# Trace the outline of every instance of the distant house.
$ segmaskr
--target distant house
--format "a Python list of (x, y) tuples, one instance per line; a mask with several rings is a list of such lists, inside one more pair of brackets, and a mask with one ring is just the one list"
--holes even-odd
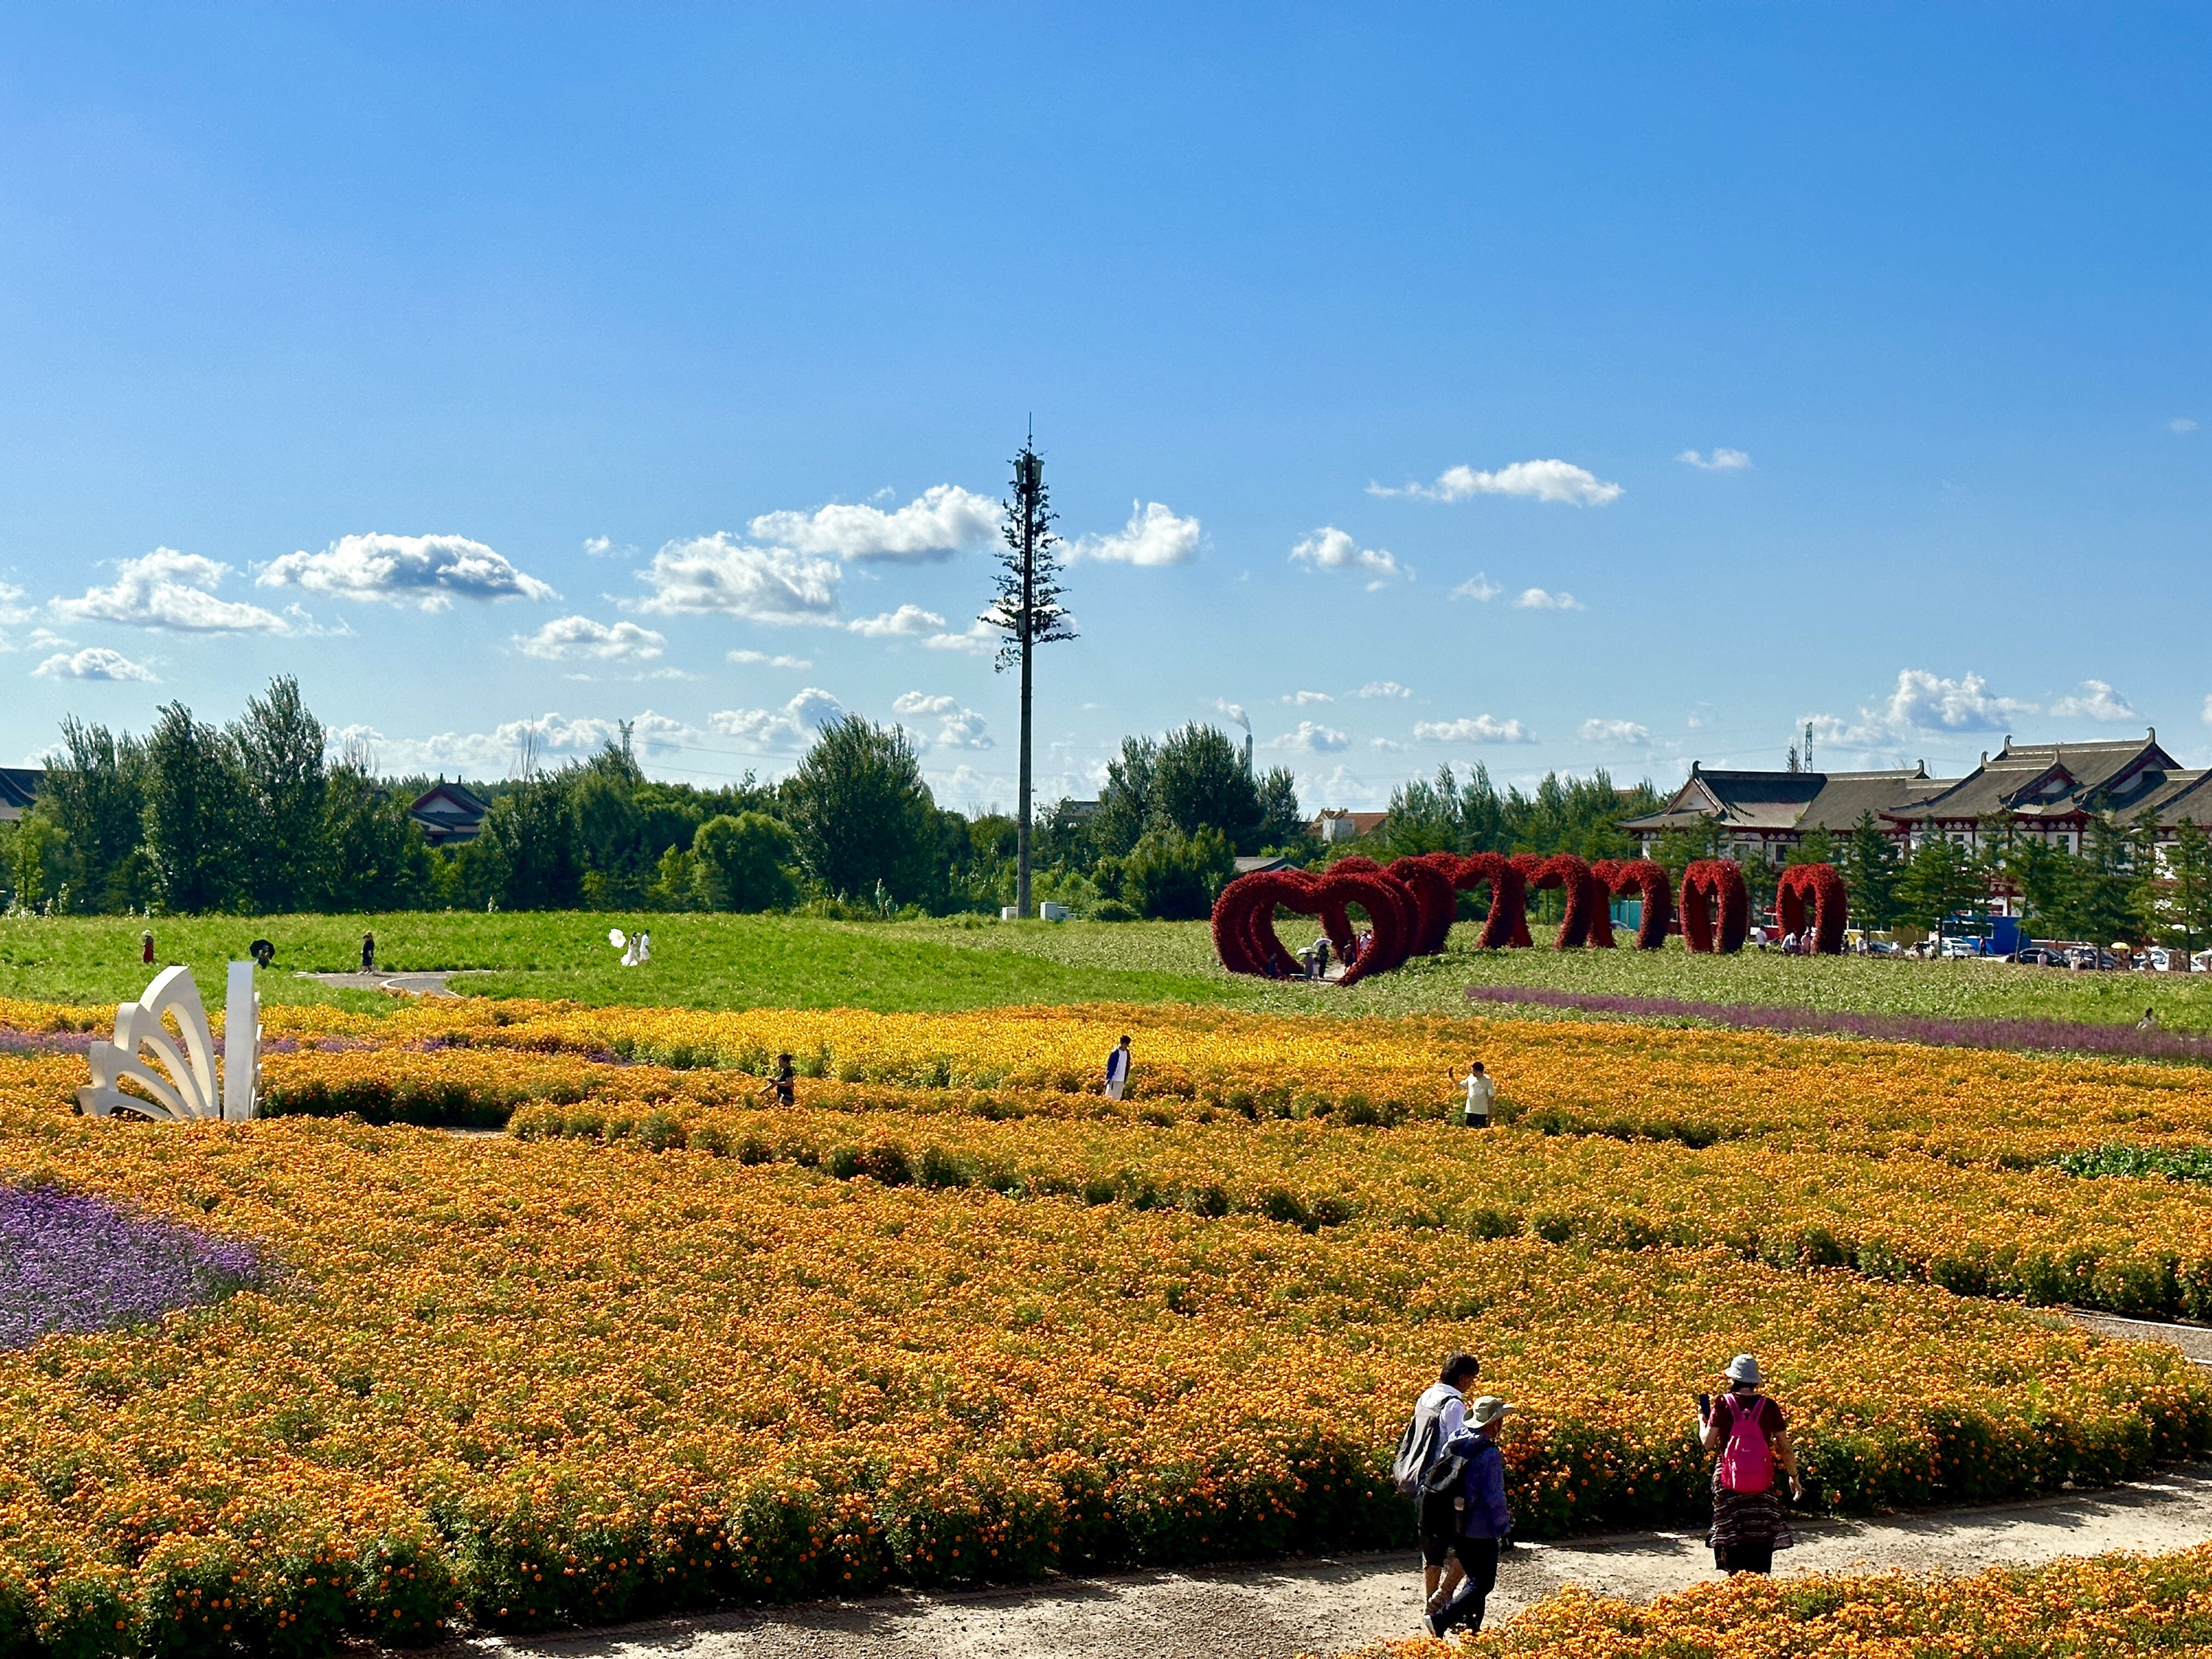
[(448, 782), (441, 779), (410, 805), (408, 815), (422, 827), (430, 845), (436, 846), (469, 842), (479, 836), (489, 805), (458, 782)]
[(32, 804), (45, 775), (44, 769), (27, 768), (0, 768), (0, 823), (19, 821)]
[(1355, 841), (1378, 829), (1389, 817), (1388, 812), (1377, 811), (1363, 812), (1341, 810), (1322, 811), (1310, 826), (1316, 838), (1325, 844)]

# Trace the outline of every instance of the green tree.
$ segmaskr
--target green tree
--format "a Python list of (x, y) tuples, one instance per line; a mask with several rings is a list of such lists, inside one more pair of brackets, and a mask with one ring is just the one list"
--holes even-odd
[(1893, 839), (1877, 824), (1870, 810), (1863, 812), (1842, 848), (1840, 869), (1845, 883), (1850, 912), (1859, 925), (1870, 930), (1887, 930), (1896, 919), (1900, 859)]
[(33, 836), (42, 864), (42, 896), (51, 899), (68, 883), (76, 910), (119, 912), (143, 904), (152, 897), (151, 866), (144, 848), (148, 771), (145, 746), (125, 732), (118, 736), (102, 726), (88, 726), (71, 716), (62, 721), (62, 753), (50, 757), (35, 808), (56, 834)]
[(1962, 847), (1930, 827), (1904, 866), (1895, 890), (1899, 920), (1910, 926), (1937, 931), (1946, 918), (1962, 911), (1975, 911), (1986, 905), (1987, 879)]
[(1176, 828), (1189, 837), (1207, 826), (1222, 832), (1237, 853), (1254, 853), (1259, 847), (1262, 813), (1257, 786), (1238, 746), (1217, 727), (1193, 722), (1170, 734), (1159, 745), (1152, 772), (1150, 807), (1154, 822)]
[(795, 836), (800, 863), (808, 878), (827, 896), (859, 900), (872, 899), (879, 885), (896, 904), (920, 902), (928, 895), (934, 872), (936, 809), (909, 738), (899, 727), (879, 728), (856, 714), (848, 714), (823, 728), (798, 770), (782, 787), (786, 818)]
[(733, 816), (717, 816), (700, 826), (692, 842), (699, 888), (708, 907), (720, 911), (753, 912), (790, 908), (798, 896), (791, 870), (798, 857), (797, 842), (789, 826), (766, 813), (750, 811)]
[(322, 725), (305, 706), (296, 678), (284, 675), (272, 680), (263, 696), (249, 701), (243, 718), (230, 728), (229, 738), (243, 786), (242, 794), (231, 806), (234, 840), (240, 853), (246, 901), (258, 912), (273, 915), (323, 906), (329, 862), (325, 843), (325, 735)]
[(245, 783), (234, 745), (228, 735), (195, 719), (181, 702), (161, 706), (146, 744), (148, 778), (144, 817), (145, 836), (158, 901), (168, 912), (198, 915), (234, 905), (242, 894), (236, 833)]
[(425, 902), (431, 887), (430, 855), (421, 829), (406, 813), (406, 803), (370, 774), (363, 760), (342, 760), (328, 770), (323, 796), (323, 823), (319, 838), (326, 855), (322, 902), (331, 911), (356, 913), (406, 908)]
[(1208, 915), (1220, 888), (1233, 872), (1235, 853), (1226, 836), (1217, 828), (1205, 825), (1191, 835), (1172, 826), (1149, 831), (1121, 864), (1121, 898), (1143, 916), (1167, 920), (1194, 920)]

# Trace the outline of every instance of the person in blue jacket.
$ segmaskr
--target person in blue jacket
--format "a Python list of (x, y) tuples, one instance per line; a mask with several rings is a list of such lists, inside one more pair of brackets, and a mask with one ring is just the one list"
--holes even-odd
[(1438, 1638), (1462, 1624), (1472, 1632), (1480, 1632), (1488, 1594), (1494, 1589), (1500, 1550), (1508, 1544), (1512, 1519), (1505, 1499), (1504, 1462), (1496, 1438), (1510, 1408), (1503, 1398), (1485, 1395), (1467, 1407), (1463, 1427), (1440, 1449), (1444, 1459), (1465, 1459), (1460, 1482), (1460, 1521), (1453, 1549), (1463, 1571), (1463, 1579), (1449, 1601), (1429, 1610), (1425, 1620), (1431, 1633)]

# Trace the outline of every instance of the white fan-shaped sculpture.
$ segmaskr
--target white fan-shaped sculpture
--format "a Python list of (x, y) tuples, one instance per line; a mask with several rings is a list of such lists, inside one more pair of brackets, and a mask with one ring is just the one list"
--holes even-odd
[[(173, 965), (157, 976), (138, 1001), (118, 1006), (113, 1043), (94, 1042), (89, 1055), (93, 1082), (76, 1091), (81, 1111), (100, 1117), (123, 1110), (161, 1121), (220, 1120), (240, 1122), (255, 1116), (258, 1106), (258, 1000), (252, 962), (231, 962), (227, 978), (227, 1036), (219, 1093), (210, 1024), (190, 969)], [(164, 1015), (173, 1015), (183, 1044), (182, 1052), (164, 1022)], [(127, 1092), (117, 1085), (127, 1079), (145, 1093)]]

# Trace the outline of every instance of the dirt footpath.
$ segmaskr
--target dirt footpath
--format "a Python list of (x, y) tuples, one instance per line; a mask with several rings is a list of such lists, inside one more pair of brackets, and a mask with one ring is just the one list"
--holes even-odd
[[(1283, 1659), (1303, 1651), (1326, 1655), (1380, 1638), (1417, 1633), (1418, 1559), (1411, 1554), (1354, 1556), (1167, 1573), (1123, 1575), (1012, 1589), (903, 1595), (683, 1618), (572, 1634), (458, 1643), (434, 1651), (440, 1656), (561, 1656), (564, 1659), (628, 1659), (682, 1655), (687, 1659)], [(1800, 1546), (1778, 1558), (1778, 1575), (1888, 1568), (1954, 1572), (2115, 1550), (2165, 1551), (2212, 1541), (2212, 1466), (2197, 1466), (2116, 1491), (1865, 1522), (1816, 1521), (1802, 1527)], [(1491, 1607), (1502, 1619), (1571, 1581), (1605, 1593), (1644, 1600), (1710, 1577), (1710, 1556), (1698, 1534), (1647, 1533), (1522, 1547), (1507, 1558)]]

